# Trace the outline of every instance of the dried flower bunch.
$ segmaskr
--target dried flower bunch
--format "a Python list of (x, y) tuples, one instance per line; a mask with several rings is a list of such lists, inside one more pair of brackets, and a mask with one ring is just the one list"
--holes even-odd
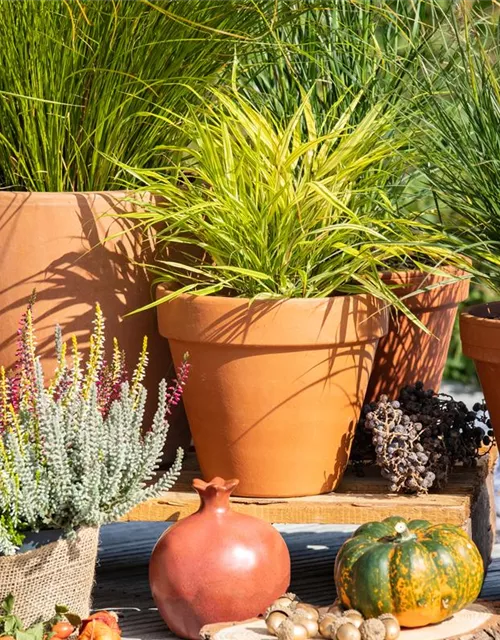
[(178, 403), (187, 378), (189, 366), (185, 360), (170, 387), (165, 381), (160, 382), (158, 406), (150, 429), (144, 433), (142, 428), (147, 392), (142, 383), (147, 365), (147, 342), (145, 338), (137, 366), (129, 378), (125, 365), (125, 356), (115, 340), (112, 361), (108, 364), (105, 360), (105, 342), (104, 319), (98, 304), (86, 364), (74, 336), (71, 342), (71, 355), (67, 358), (68, 345), (62, 341), (60, 328), (56, 329), (58, 365), (53, 378), (46, 385), (40, 359), (36, 355), (31, 302), (20, 323), (17, 364), (9, 374), (0, 367), (0, 553), (14, 554), (26, 532), (44, 529), (62, 529), (69, 533), (82, 526), (96, 526), (119, 519), (135, 505), (172, 487), (180, 472), (183, 453), (180, 449), (171, 468), (154, 482), (168, 431), (167, 417), (172, 406)]
[[(441, 488), (446, 484), (451, 468), (457, 464), (474, 466), (481, 455), (481, 449), (492, 445), (493, 432), (484, 403), (476, 403), (471, 411), (463, 402), (456, 402), (451, 396), (424, 389), (422, 382), (403, 388), (397, 401), (392, 401), (383, 394), (377, 402), (365, 407), (364, 414), (359, 426), (355, 445), (358, 445), (358, 463), (360, 453), (365, 446), (364, 455), (372, 453), (383, 477), (387, 479), (392, 492), (425, 493), (432, 487)], [(371, 441), (371, 451), (366, 448), (367, 438)]]

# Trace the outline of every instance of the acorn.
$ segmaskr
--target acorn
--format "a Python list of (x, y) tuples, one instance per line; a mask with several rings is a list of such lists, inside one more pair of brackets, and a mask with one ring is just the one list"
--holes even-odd
[(302, 602), (298, 602), (295, 607), (295, 611), (298, 612), (305, 617), (312, 620), (317, 621), (319, 617), (319, 612), (317, 608), (312, 605)]
[(361, 625), (359, 629), (362, 640), (385, 640), (386, 629), (384, 623), (380, 620), (375, 618), (371, 618), (364, 621)]
[(309, 638), (313, 638), (318, 635), (319, 631), (318, 621), (307, 617), (303, 614), (306, 612), (297, 610), (292, 616), (291, 619), (293, 622), (304, 626), (307, 630)]
[(390, 613), (380, 615), (378, 620), (382, 621), (385, 626), (386, 631), (385, 634), (385, 640), (396, 640), (399, 636), (401, 631), (399, 623), (397, 619)]
[(265, 612), (265, 620), (267, 629), (271, 635), (276, 635), (279, 627), (283, 621), (289, 618), (292, 614), (291, 610), (286, 608), (273, 605)]
[(335, 640), (361, 640), (361, 635), (359, 630), (354, 624), (350, 623), (346, 623), (341, 625), (336, 631)]
[(328, 637), (332, 640), (336, 640), (338, 631), (342, 626), (350, 625), (350, 620), (345, 617), (335, 617), (333, 621), (328, 625)]
[(345, 611), (343, 615), (349, 618), (351, 623), (359, 629), (359, 628), (364, 620), (364, 617), (359, 611), (352, 609)]
[(335, 602), (334, 602), (332, 606), (329, 607), (328, 612), (328, 613), (332, 613), (337, 616), (339, 617), (343, 615), (344, 613), (344, 609), (341, 604), (337, 601)]
[(283, 607), (294, 608), (296, 604), (300, 601), (297, 595), (291, 592), (287, 592), (278, 598), (273, 602), (273, 606), (279, 606)]
[(309, 636), (306, 628), (301, 624), (294, 622), (290, 619), (286, 619), (280, 625), (277, 632), (277, 636), (278, 640), (308, 640)]
[(329, 628), (339, 617), (332, 613), (325, 613), (319, 617), (318, 621), (319, 627), (319, 631), (320, 635), (326, 638), (330, 638), (330, 633)]

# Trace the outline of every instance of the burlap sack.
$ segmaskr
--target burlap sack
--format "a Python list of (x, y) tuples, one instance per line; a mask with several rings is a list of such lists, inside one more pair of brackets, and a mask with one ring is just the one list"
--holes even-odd
[(0, 596), (2, 600), (11, 592), (14, 596), (14, 613), (28, 626), (40, 620), (51, 619), (56, 604), (66, 605), (73, 612), (84, 618), (89, 614), (91, 603), (91, 594), (93, 586), (98, 545), (99, 528), (84, 528), (79, 530), (77, 538), (69, 540), (63, 538), (34, 550), (12, 556), (0, 556)]

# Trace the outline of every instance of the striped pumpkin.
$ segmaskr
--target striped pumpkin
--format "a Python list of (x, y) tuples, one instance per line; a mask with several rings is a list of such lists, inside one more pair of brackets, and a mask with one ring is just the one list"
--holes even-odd
[(351, 538), (344, 543), (337, 556), (335, 564), (335, 581), (339, 599), (345, 607), (357, 609), (366, 617), (376, 617), (383, 613), (392, 613), (403, 627), (418, 627), (441, 622), (474, 601), (480, 593), (484, 576), (483, 562), (477, 547), (463, 530), (456, 526), (443, 524), (433, 525), (429, 521), (418, 520), (408, 521), (395, 515), (380, 522), (367, 523), (358, 528)]

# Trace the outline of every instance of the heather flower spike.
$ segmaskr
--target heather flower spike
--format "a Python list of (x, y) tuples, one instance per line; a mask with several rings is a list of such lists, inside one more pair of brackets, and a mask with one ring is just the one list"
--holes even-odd
[(14, 553), (23, 531), (35, 531), (41, 528), (62, 528), (70, 532), (81, 526), (96, 526), (119, 519), (138, 503), (171, 488), (180, 472), (183, 453), (180, 449), (170, 470), (151, 483), (156, 478), (168, 430), (167, 414), (179, 401), (186, 383), (189, 367), (186, 356), (172, 384), (160, 382), (158, 407), (150, 429), (145, 431), (142, 424), (147, 394), (143, 383), (148, 362), (147, 339), (144, 339), (136, 368), (129, 377), (125, 364), (125, 354), (114, 339), (110, 362), (106, 362), (105, 323), (101, 308), (97, 304), (87, 359), (83, 355), (75, 335), (65, 344), (60, 327), (55, 330), (57, 365), (51, 380), (46, 385), (41, 363), (36, 354), (36, 341), (33, 323), (33, 300), (20, 320), (16, 367), (11, 373), (0, 368), (0, 553)]

